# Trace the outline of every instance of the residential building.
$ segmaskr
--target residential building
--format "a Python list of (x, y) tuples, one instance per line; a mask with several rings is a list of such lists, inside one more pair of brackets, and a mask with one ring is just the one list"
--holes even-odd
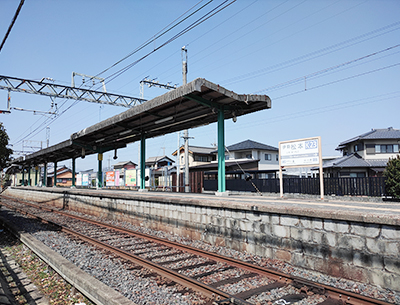
[[(189, 167), (202, 165), (207, 164), (211, 162), (216, 160), (216, 156), (213, 152), (217, 148), (213, 147), (188, 146), (189, 160)], [(185, 165), (185, 161), (184, 146), (179, 147), (179, 156), (181, 170), (183, 169)], [(171, 154), (176, 157), (177, 156), (177, 152), (178, 150), (176, 150)]]
[[(65, 166), (64, 166), (57, 168), (57, 186), (66, 187), (71, 187), (72, 185), (72, 170)], [(47, 186), (53, 186), (54, 184), (54, 168), (53, 171), (48, 173), (47, 178)]]
[[(122, 186), (126, 185), (126, 179), (127, 179), (126, 175), (126, 171), (136, 170), (137, 164), (131, 161), (122, 161), (117, 163), (116, 162), (113, 166), (113, 170), (115, 171), (115, 186)], [(135, 185), (135, 187), (137, 183), (136, 178), (136, 174), (135, 172), (134, 178), (135, 179), (130, 182), (132, 183), (128, 182), (128, 185)], [(132, 179), (132, 174), (128, 174), (131, 179)]]
[(174, 167), (174, 161), (170, 158), (164, 155), (165, 156), (160, 156), (152, 157), (148, 158), (145, 162), (146, 168), (146, 176), (149, 176), (149, 180), (146, 182), (146, 186), (153, 187), (170, 187), (172, 183), (171, 178), (171, 172)]
[(236, 160), (234, 161), (247, 160), (258, 160), (258, 170), (279, 170), (279, 149), (275, 147), (250, 140), (246, 140), (229, 146), (226, 148), (225, 157), (226, 161)]
[(340, 143), (336, 149), (342, 152), (342, 157), (333, 160), (324, 164), (324, 172), (325, 176), (340, 177), (362, 177), (381, 176), (389, 159), (395, 157), (399, 154), (400, 134), (400, 130), (390, 127), (385, 129), (373, 129), (370, 131)]
[(136, 169), (137, 165), (137, 164), (131, 161), (122, 161), (113, 165), (113, 169), (115, 170), (119, 170), (123, 169), (125, 170)]

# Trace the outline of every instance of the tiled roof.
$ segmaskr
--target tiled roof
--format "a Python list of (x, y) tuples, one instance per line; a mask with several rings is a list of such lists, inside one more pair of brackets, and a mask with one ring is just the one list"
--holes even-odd
[[(214, 147), (209, 147), (191, 146), (189, 144), (188, 149), (189, 147), (189, 153), (195, 154), (206, 154), (208, 155), (215, 151), (216, 148)], [(176, 150), (171, 154), (174, 156), (176, 156), (177, 152), (177, 150)], [(184, 150), (184, 146), (182, 145), (180, 148), (181, 151)]]
[(227, 149), (230, 151), (234, 151), (254, 149), (270, 150), (274, 151), (278, 151), (278, 148), (268, 145), (257, 142), (251, 140), (247, 140), (242, 142), (228, 146)]
[(400, 130), (398, 129), (394, 129), (391, 127), (383, 129), (373, 129), (370, 131), (342, 142), (339, 144), (337, 149), (339, 149), (350, 143), (360, 140), (369, 139), (369, 140), (378, 139), (400, 139)]
[(123, 161), (119, 162), (113, 165), (114, 168), (117, 168), (115, 167), (119, 168), (124, 166), (128, 164), (136, 165), (134, 162), (130, 161)]
[(343, 168), (348, 167), (346, 168), (355, 167), (364, 167), (362, 168), (369, 167), (386, 167), (387, 161), (388, 160), (366, 160), (364, 159), (356, 153), (355, 153), (348, 155), (326, 162), (323, 164), (323, 168)]
[(168, 157), (164, 155), (165, 156), (160, 156), (150, 157), (147, 159), (146, 159), (145, 163), (155, 163), (160, 161), (164, 159), (166, 159), (172, 162), (174, 162), (173, 160)]

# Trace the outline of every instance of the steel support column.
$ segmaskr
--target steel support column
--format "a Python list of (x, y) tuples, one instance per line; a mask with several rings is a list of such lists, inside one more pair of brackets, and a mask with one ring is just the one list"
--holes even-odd
[(140, 154), (140, 189), (145, 189), (145, 135), (143, 134), (141, 135)]
[(53, 180), (54, 178), (53, 187), (55, 187), (57, 186), (57, 161), (54, 161), (54, 175)]
[(97, 179), (98, 181), (97, 188), (102, 188), (103, 184), (102, 163), (103, 159), (103, 155), (102, 153), (98, 153), (98, 174)]
[(31, 167), (29, 164), (28, 169), (28, 181), (27, 185), (30, 186), (31, 186), (31, 174), (30, 176), (31, 172)]
[(218, 112), (218, 192), (224, 192), (226, 191), (225, 170), (225, 146), (224, 125), (224, 109), (225, 108), (221, 107)]
[(75, 165), (76, 161), (75, 163), (76, 158), (72, 158), (72, 188), (75, 188), (76, 180), (75, 182), (76, 169)]
[(37, 186), (38, 184), (38, 166), (35, 166), (35, 184), (33, 185)]
[(22, 168), (22, 184), (20, 185), (25, 186), (25, 168)]
[(43, 179), (42, 185), (45, 187), (47, 186), (47, 163), (44, 163), (44, 166)]

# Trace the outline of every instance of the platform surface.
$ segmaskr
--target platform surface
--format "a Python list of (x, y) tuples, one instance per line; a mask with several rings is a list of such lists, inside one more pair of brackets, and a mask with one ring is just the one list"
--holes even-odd
[(95, 189), (76, 189), (47, 187), (18, 187), (18, 189), (33, 190), (55, 193), (70, 194), (120, 199), (135, 199), (156, 202), (176, 204), (189, 204), (206, 207), (241, 209), (252, 211), (291, 215), (348, 221), (355, 221), (366, 223), (385, 225), (393, 225), (400, 226), (400, 202), (396, 202), (377, 200), (371, 202), (371, 198), (364, 197), (350, 198), (340, 197), (321, 200), (316, 196), (310, 199), (294, 198), (289, 194), (280, 199), (279, 194), (264, 194), (263, 196), (252, 194), (235, 194), (219, 196), (212, 194), (184, 193), (155, 191), (141, 192), (131, 190)]

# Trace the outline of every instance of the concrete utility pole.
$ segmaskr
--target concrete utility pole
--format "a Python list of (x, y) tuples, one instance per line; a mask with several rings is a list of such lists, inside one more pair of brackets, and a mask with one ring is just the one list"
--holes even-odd
[(177, 163), (176, 170), (177, 168), (176, 185), (176, 192), (180, 192), (179, 191), (180, 178), (179, 180), (180, 172), (180, 131), (177, 132), (178, 136), (178, 141), (177, 158)]
[[(184, 143), (185, 157), (185, 172), (184, 176), (185, 180), (185, 191), (186, 193), (190, 192), (189, 179), (189, 153), (188, 149), (189, 143), (189, 136), (188, 129), (184, 129), (184, 135), (183, 137), (185, 141)], [(187, 61), (187, 50), (185, 46), (184, 47), (183, 45), (181, 55), (182, 53), (182, 65), (183, 81), (183, 85), (187, 85), (187, 74), (188, 70)]]

